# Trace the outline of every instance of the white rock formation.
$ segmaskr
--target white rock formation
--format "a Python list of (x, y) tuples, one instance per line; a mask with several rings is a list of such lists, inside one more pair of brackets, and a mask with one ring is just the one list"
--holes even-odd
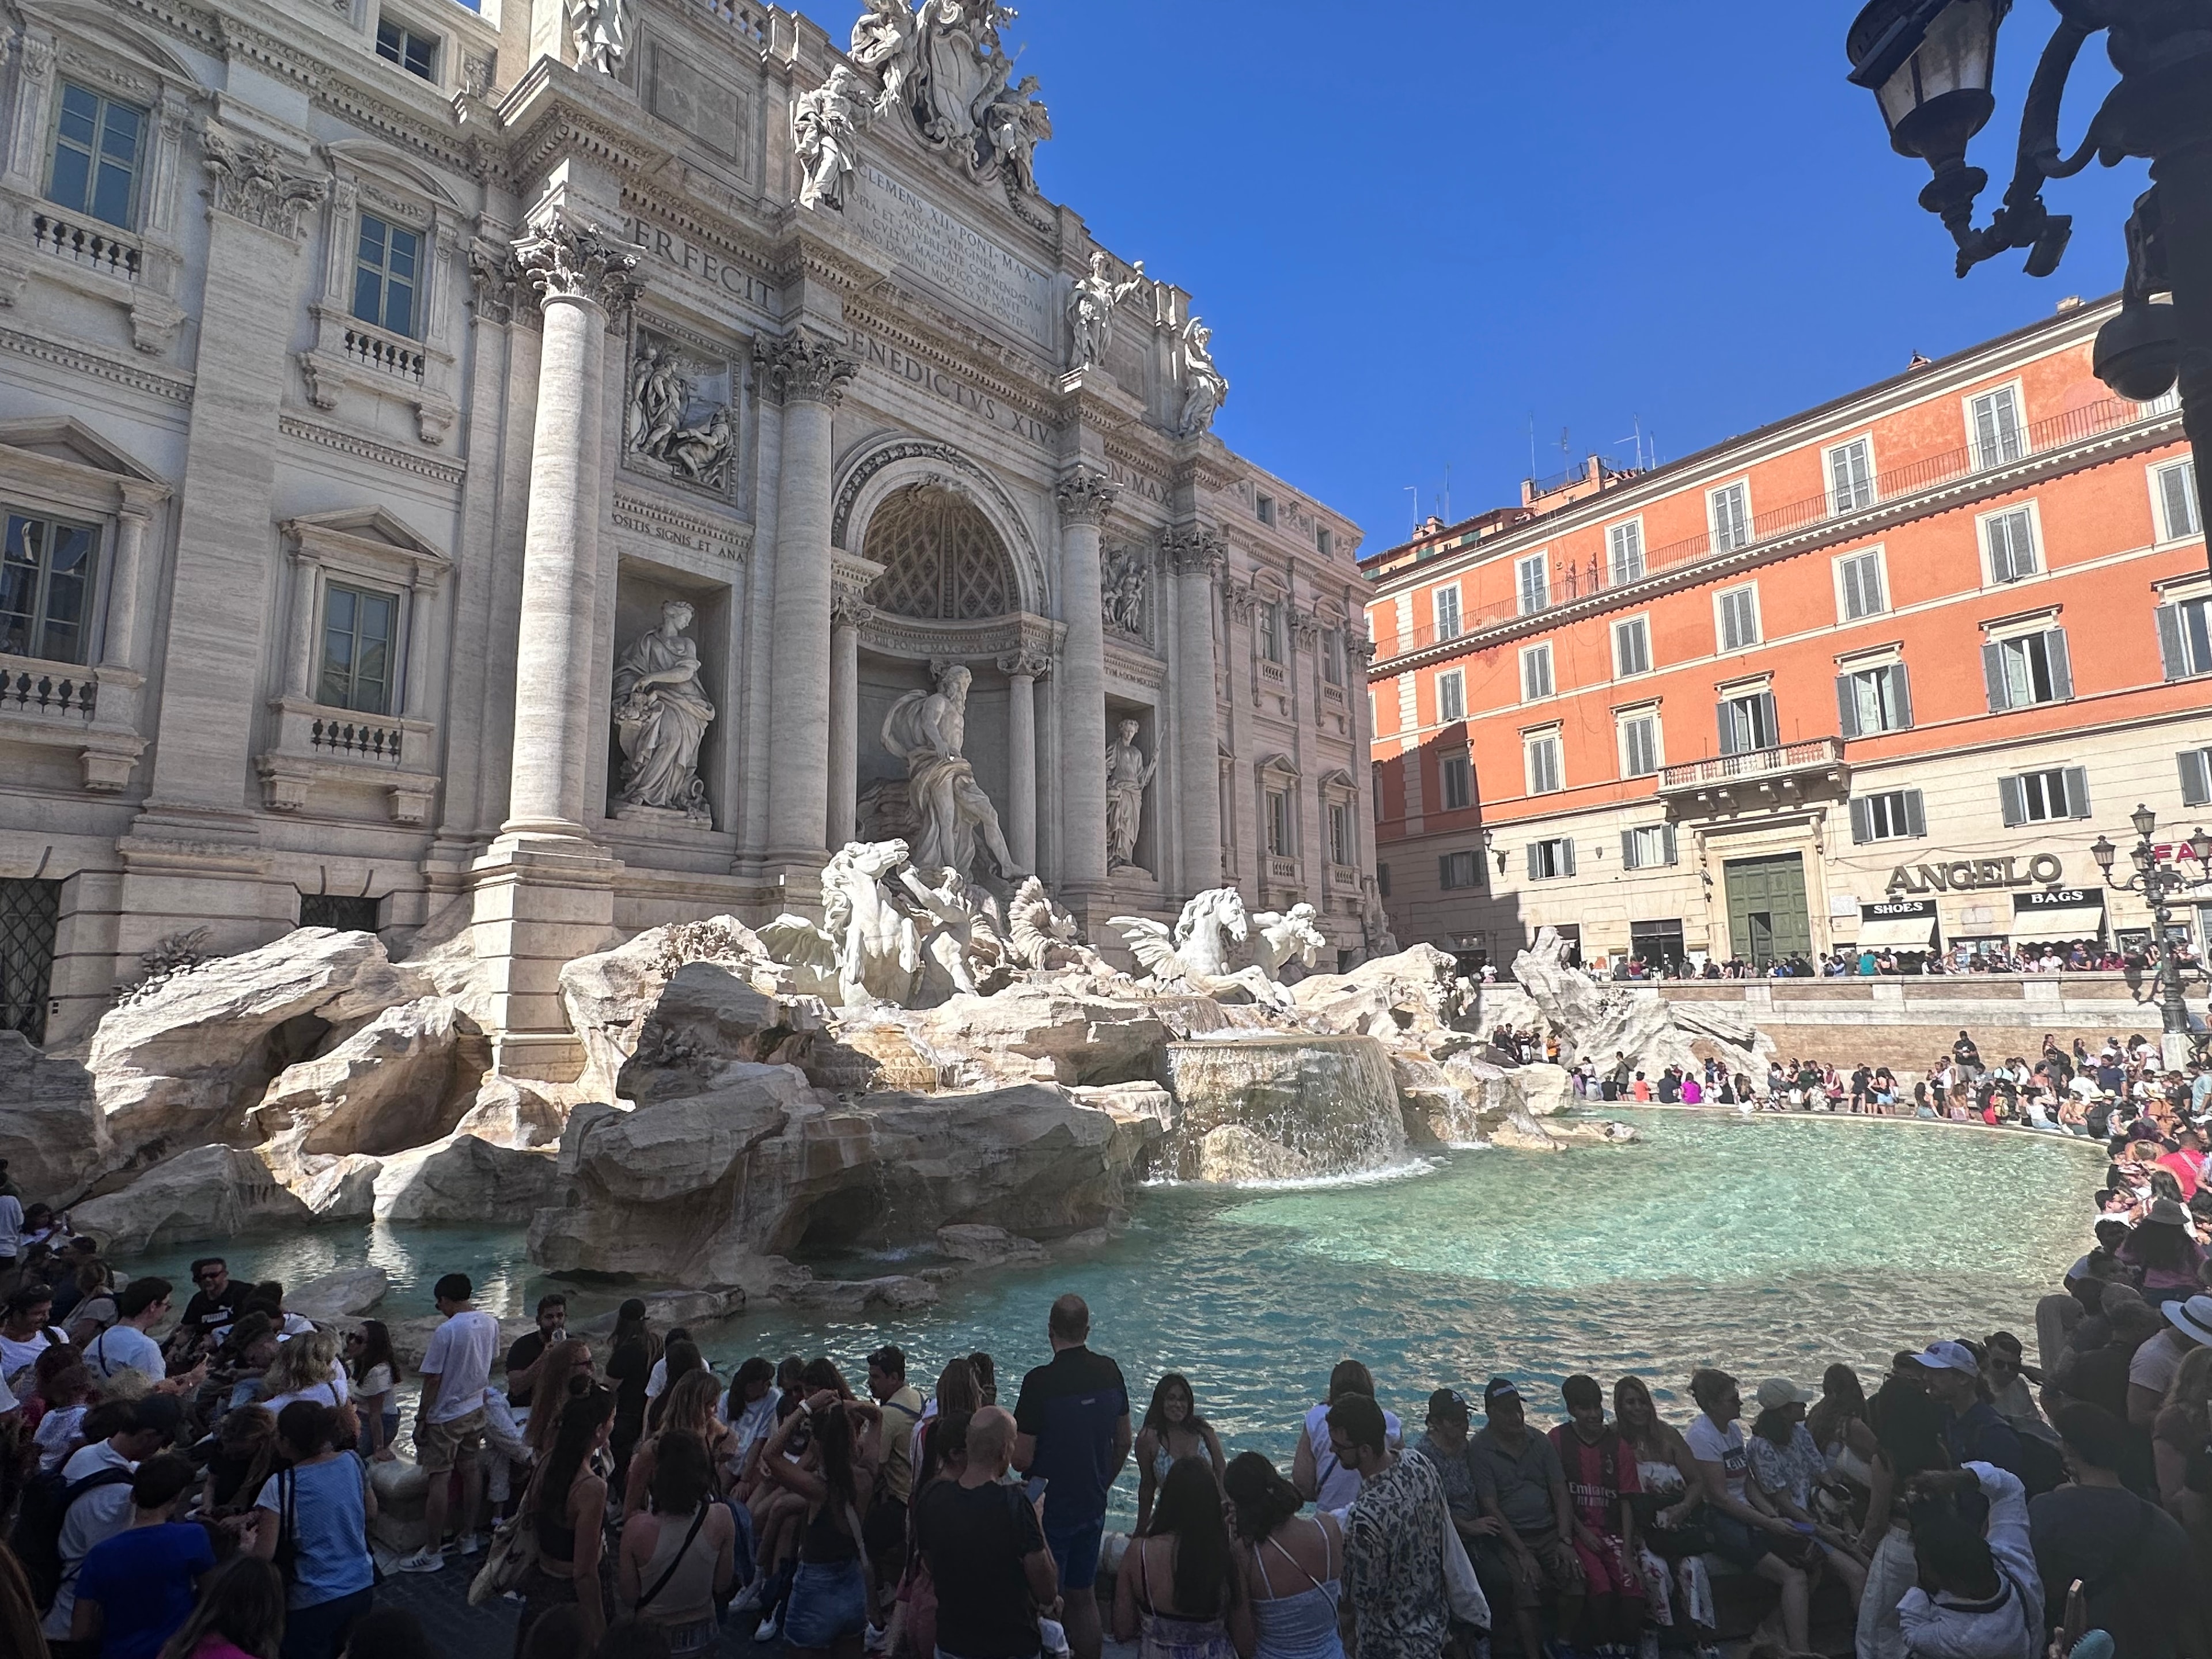
[(261, 1156), (255, 1152), (210, 1145), (185, 1152), (150, 1168), (124, 1190), (75, 1206), (71, 1217), (78, 1231), (98, 1239), (107, 1256), (128, 1256), (179, 1243), (228, 1238), (252, 1231), (309, 1221), (309, 1206), (279, 1183)]
[(471, 1134), (495, 1146), (522, 1150), (556, 1145), (568, 1117), (568, 1108), (547, 1098), (534, 1087), (511, 1079), (493, 1075), (483, 1079), (466, 1111), (453, 1126), (454, 1133)]
[(1733, 1072), (1763, 1078), (1775, 1045), (1750, 1023), (1705, 1005), (1672, 1002), (1660, 988), (1598, 981), (1565, 963), (1566, 945), (1554, 929), (1542, 928), (1533, 948), (1517, 954), (1513, 975), (1559, 1039), (1564, 1059), (1589, 1058), (1601, 1070), (1613, 1066), (1615, 1054), (1624, 1054), (1633, 1066), (1655, 1076), (1667, 1066), (1698, 1067), (1708, 1056), (1718, 1058)]
[(372, 1266), (336, 1271), (287, 1291), (284, 1301), (286, 1310), (318, 1322), (329, 1322), (358, 1317), (379, 1304), (389, 1291), (389, 1278), (384, 1268)]
[(460, 1134), (386, 1157), (374, 1182), (374, 1215), (379, 1220), (488, 1224), (519, 1224), (553, 1196), (558, 1182), (557, 1155), (550, 1150), (520, 1151), (497, 1146), (474, 1136)]
[(29, 1200), (63, 1204), (73, 1200), (113, 1163), (113, 1152), (106, 1125), (96, 1101), (93, 1079), (81, 1064), (41, 1054), (20, 1032), (0, 1029), (0, 1158), (8, 1161), (11, 1180)]
[(652, 1012), (676, 968), (698, 960), (721, 964), (766, 989), (773, 989), (775, 971), (768, 963), (768, 952), (754, 931), (733, 917), (724, 915), (703, 921), (651, 928), (611, 949), (568, 962), (560, 974), (561, 994), (571, 1028), (586, 1049), (586, 1067), (576, 1090), (582, 1098), (612, 1098), (617, 1074), (636, 1045), (647, 1015)]
[(450, 1133), (471, 1102), (471, 1087), (489, 1063), (489, 1045), (477, 1040), (474, 1028), (447, 999), (427, 996), (384, 1010), (344, 1041), (317, 1057), (289, 1066), (269, 1085), (259, 1103), (246, 1113), (246, 1129), (252, 1139), (277, 1143), (279, 1164), (285, 1155), (385, 1154), (422, 1145)]

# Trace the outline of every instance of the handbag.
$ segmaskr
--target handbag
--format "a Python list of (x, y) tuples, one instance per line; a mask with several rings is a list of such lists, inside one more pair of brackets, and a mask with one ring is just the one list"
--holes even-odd
[(470, 1585), (467, 1600), (471, 1607), (486, 1607), (519, 1588), (538, 1566), (539, 1549), (537, 1537), (535, 1492), (538, 1479), (534, 1474), (513, 1515), (496, 1527), (487, 1551), (485, 1563)]
[(1447, 1507), (1443, 1510), (1440, 1543), (1443, 1582), (1452, 1620), (1486, 1631), (1492, 1629), (1492, 1613), (1465, 1547)]

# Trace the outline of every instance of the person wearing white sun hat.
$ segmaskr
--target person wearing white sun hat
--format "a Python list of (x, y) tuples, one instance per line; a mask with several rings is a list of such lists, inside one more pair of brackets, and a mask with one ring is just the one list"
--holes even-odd
[(2128, 1414), (2130, 1424), (2145, 1429), (2150, 1427), (2183, 1361), (2196, 1346), (2212, 1346), (2212, 1294), (2200, 1293), (2183, 1301), (2167, 1301), (2161, 1309), (2172, 1328), (2145, 1342), (2136, 1350), (2129, 1369)]

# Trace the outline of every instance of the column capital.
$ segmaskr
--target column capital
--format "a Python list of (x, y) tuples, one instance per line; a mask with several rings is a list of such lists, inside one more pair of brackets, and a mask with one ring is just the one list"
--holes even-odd
[(1106, 520), (1121, 491), (1104, 472), (1079, 465), (1062, 478), (1055, 487), (1061, 525), (1101, 526)]
[(755, 360), (763, 371), (763, 388), (777, 403), (816, 402), (835, 410), (859, 371), (859, 362), (833, 340), (803, 329), (779, 337), (764, 337), (756, 343)]
[(626, 309), (640, 283), (633, 274), (641, 258), (640, 250), (608, 234), (598, 224), (577, 224), (556, 216), (514, 244), (513, 252), (519, 278), (538, 294), (540, 307), (555, 300), (585, 300), (611, 313)]
[(203, 166), (210, 180), (207, 194), (211, 211), (240, 220), (297, 244), (302, 234), (302, 221), (308, 210), (322, 202), (329, 189), (326, 180), (306, 170), (305, 166), (267, 141), (246, 137), (210, 119), (202, 123)]
[(1162, 531), (1160, 538), (1161, 551), (1174, 573), (1179, 575), (1204, 575), (1210, 579), (1218, 577), (1227, 565), (1227, 543), (1221, 534), (1200, 526)]
[(466, 252), (471, 305), (480, 320), (503, 325), (513, 322), (524, 276), (521, 263), (511, 245), (478, 240), (471, 243)]
[(840, 589), (834, 592), (831, 605), (831, 622), (833, 629), (857, 629), (866, 626), (877, 613), (877, 608), (858, 592)]
[(1011, 678), (1027, 678), (1033, 681), (1046, 678), (1051, 671), (1052, 659), (1049, 654), (1037, 652), (1016, 652), (997, 657), (994, 660), (996, 667)]
[(1348, 654), (1357, 660), (1364, 669), (1371, 665), (1377, 653), (1377, 643), (1356, 629), (1347, 629), (1346, 643)]

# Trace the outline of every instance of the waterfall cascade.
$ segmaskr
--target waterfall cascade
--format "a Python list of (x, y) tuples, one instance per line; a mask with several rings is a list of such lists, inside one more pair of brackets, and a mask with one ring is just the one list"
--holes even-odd
[(1177, 1104), (1176, 1126), (1161, 1154), (1161, 1168), (1179, 1179), (1229, 1182), (1340, 1176), (1385, 1168), (1405, 1161), (1408, 1143), (1389, 1052), (1378, 1040), (1369, 1036), (1267, 1036), (1169, 1043), (1165, 1050), (1168, 1085)]

